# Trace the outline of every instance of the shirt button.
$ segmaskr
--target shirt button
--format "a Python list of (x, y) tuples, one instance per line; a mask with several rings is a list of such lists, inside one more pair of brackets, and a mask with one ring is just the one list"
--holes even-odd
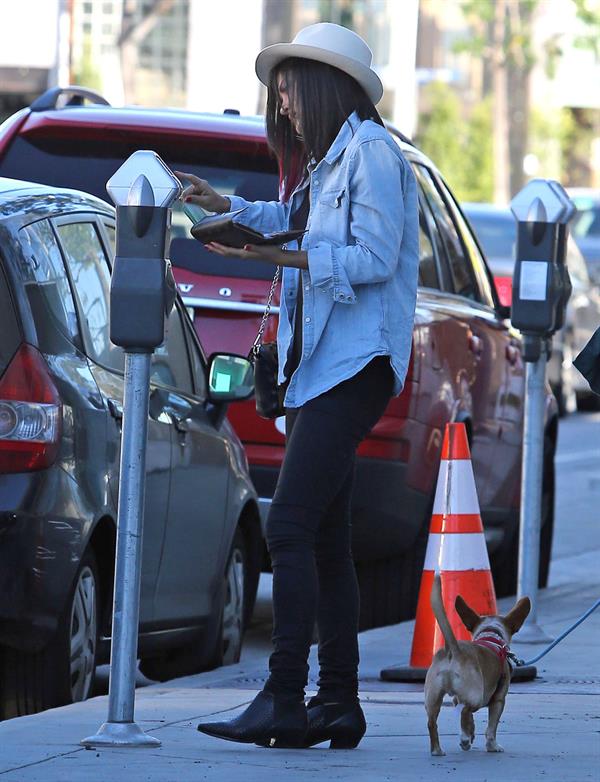
[(311, 318), (310, 317), (306, 317), (305, 320), (306, 323), (310, 323), (311, 322)]
[(306, 285), (305, 288), (306, 291), (309, 291), (310, 289), (310, 285)]

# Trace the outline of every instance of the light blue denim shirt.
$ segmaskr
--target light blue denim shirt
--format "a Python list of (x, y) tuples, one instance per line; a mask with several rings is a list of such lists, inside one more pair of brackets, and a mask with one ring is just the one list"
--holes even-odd
[[(284, 367), (292, 339), (293, 319), (299, 283), (303, 285), (303, 327), (301, 360), (290, 380), (285, 399), (285, 407), (296, 408), (356, 374), (377, 355), (389, 355), (395, 377), (394, 394), (401, 392), (409, 363), (416, 298), (418, 270), (418, 218), (416, 183), (411, 169), (398, 146), (384, 128), (371, 120), (361, 121), (354, 112), (343, 125), (325, 157), (314, 168), (310, 167), (310, 207), (307, 228), (300, 247), (308, 253), (308, 271), (285, 267), (283, 275), (278, 333), (279, 383), (285, 382)], [(229, 196), (232, 210), (245, 209), (237, 220), (264, 233), (288, 230), (290, 216), (301, 203), (306, 181), (287, 202), (249, 202), (237, 196)]]

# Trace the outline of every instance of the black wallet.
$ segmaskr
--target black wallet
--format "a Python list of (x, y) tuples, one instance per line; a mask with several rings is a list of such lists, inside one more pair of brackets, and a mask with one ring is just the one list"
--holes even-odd
[(287, 242), (297, 239), (304, 234), (305, 230), (296, 230), (267, 234), (263, 234), (254, 230), (240, 222), (234, 221), (234, 216), (245, 210), (241, 209), (224, 215), (214, 215), (206, 217), (194, 224), (190, 230), (193, 237), (204, 244), (214, 242), (234, 248), (243, 248), (246, 244), (265, 245), (281, 245)]

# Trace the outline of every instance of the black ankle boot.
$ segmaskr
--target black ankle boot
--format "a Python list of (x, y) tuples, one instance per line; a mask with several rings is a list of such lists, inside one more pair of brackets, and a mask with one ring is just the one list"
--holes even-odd
[(307, 726), (307, 711), (303, 702), (279, 701), (271, 692), (261, 691), (241, 715), (227, 722), (216, 722), (199, 724), (197, 728), (200, 732), (222, 739), (244, 743), (254, 743), (262, 746), (278, 748), (296, 748), (303, 747)]
[(308, 747), (329, 740), (331, 749), (353, 749), (357, 747), (366, 730), (366, 723), (363, 711), (358, 701), (352, 702), (328, 702), (316, 697), (311, 699), (307, 705), (308, 721), (308, 728), (304, 741), (304, 746)]

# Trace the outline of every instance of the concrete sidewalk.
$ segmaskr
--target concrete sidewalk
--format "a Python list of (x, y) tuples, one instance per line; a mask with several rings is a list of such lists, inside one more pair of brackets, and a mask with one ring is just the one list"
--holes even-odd
[[(368, 724), (368, 733), (355, 751), (329, 751), (326, 744), (309, 750), (271, 750), (215, 740), (197, 733), (196, 723), (216, 715), (233, 716), (251, 700), (265, 678), (266, 660), (255, 655), (236, 666), (137, 690), (136, 722), (163, 742), (159, 749), (87, 751), (78, 745), (81, 738), (94, 734), (107, 716), (107, 697), (97, 697), (87, 702), (0, 723), (0, 776), (8, 782), (110, 781), (115, 782), (182, 782), (204, 780), (264, 782), (264, 778), (296, 780), (410, 780), (430, 782), (455, 778), (461, 782), (509, 779), (513, 782), (530, 782), (537, 778), (552, 782), (582, 782), (600, 779), (600, 609), (538, 664), (538, 677), (534, 682), (512, 685), (497, 736), (506, 753), (489, 755), (484, 749), (485, 710), (476, 715), (477, 738), (470, 753), (459, 750), (459, 715), (448, 701), (439, 718), (441, 742), (447, 756), (436, 759), (430, 756), (421, 685), (379, 682), (379, 669), (409, 660), (413, 622), (361, 633), (361, 697)], [(598, 599), (598, 551), (560, 560), (551, 573), (551, 587), (540, 594), (539, 623), (550, 634), (556, 636)], [(536, 656), (543, 647), (514, 644), (513, 651), (526, 659)], [(502, 601), (501, 610), (507, 609), (513, 601)], [(316, 671), (313, 648), (311, 672)]]

